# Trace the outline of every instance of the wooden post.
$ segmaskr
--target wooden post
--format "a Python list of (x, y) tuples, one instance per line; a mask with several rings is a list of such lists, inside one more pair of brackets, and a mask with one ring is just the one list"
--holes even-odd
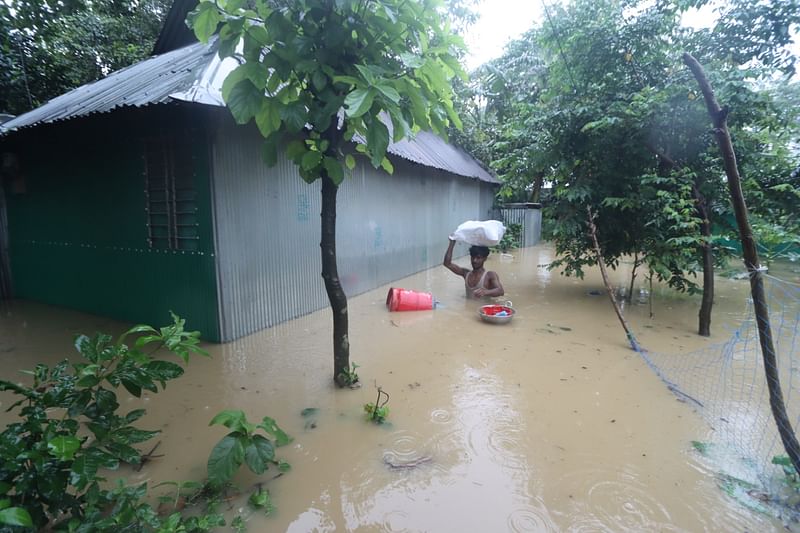
[(734, 151), (727, 125), (728, 109), (720, 107), (702, 67), (692, 55), (685, 53), (682, 58), (692, 72), (699, 85), (714, 127), (714, 132), (722, 155), (730, 193), (741, 241), (744, 261), (749, 275), (751, 291), (770, 400), (770, 405), (784, 448), (796, 471), (800, 474), (800, 446), (787, 415), (777, 367), (776, 357), (762, 275), (755, 241), (748, 218), (748, 214), (741, 187), (741, 181)]
[(632, 333), (622, 313), (618, 303), (614, 295), (613, 289), (609, 281), (606, 267), (596, 234), (596, 227), (594, 223), (594, 215), (592, 211), (591, 206), (587, 206), (589, 232), (595, 252), (598, 265), (600, 269), (604, 284), (617, 316), (626, 334), (628, 340), (632, 348), (636, 351), (641, 351), (641, 348)]

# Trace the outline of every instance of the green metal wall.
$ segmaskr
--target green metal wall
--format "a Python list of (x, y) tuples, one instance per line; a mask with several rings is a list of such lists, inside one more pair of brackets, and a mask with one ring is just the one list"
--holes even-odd
[[(218, 306), (210, 191), (208, 143), (205, 136), (202, 108), (158, 106), (139, 110), (123, 110), (105, 115), (42, 126), (16, 133), (1, 141), (0, 149), (17, 154), (24, 177), (24, 189), (6, 182), (11, 268), (14, 297), (63, 306), (130, 322), (166, 325), (171, 310), (187, 319), (187, 328), (201, 331), (205, 339), (219, 341)], [(196, 251), (155, 250), (148, 247), (144, 168), (143, 140), (159, 131), (192, 136), (194, 176), (198, 210), (199, 238)]]

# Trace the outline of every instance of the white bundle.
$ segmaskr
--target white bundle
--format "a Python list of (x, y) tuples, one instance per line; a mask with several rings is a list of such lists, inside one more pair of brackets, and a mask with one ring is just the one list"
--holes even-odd
[(451, 239), (472, 245), (487, 246), (494, 246), (498, 244), (502, 238), (506, 229), (502, 222), (496, 220), (478, 221), (470, 221), (463, 222), (450, 236)]

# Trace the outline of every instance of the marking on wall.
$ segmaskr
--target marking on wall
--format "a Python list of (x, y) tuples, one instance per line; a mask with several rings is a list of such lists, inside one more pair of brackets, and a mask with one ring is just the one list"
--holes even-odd
[(310, 220), (310, 208), (311, 204), (307, 194), (303, 193), (297, 194), (297, 220), (305, 222)]

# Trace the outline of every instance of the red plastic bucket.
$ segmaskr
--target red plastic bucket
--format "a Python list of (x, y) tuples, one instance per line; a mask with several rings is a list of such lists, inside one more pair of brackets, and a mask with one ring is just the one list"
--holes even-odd
[(386, 304), (390, 311), (432, 310), (434, 303), (433, 297), (430, 293), (420, 292), (399, 288), (390, 288), (387, 295)]

